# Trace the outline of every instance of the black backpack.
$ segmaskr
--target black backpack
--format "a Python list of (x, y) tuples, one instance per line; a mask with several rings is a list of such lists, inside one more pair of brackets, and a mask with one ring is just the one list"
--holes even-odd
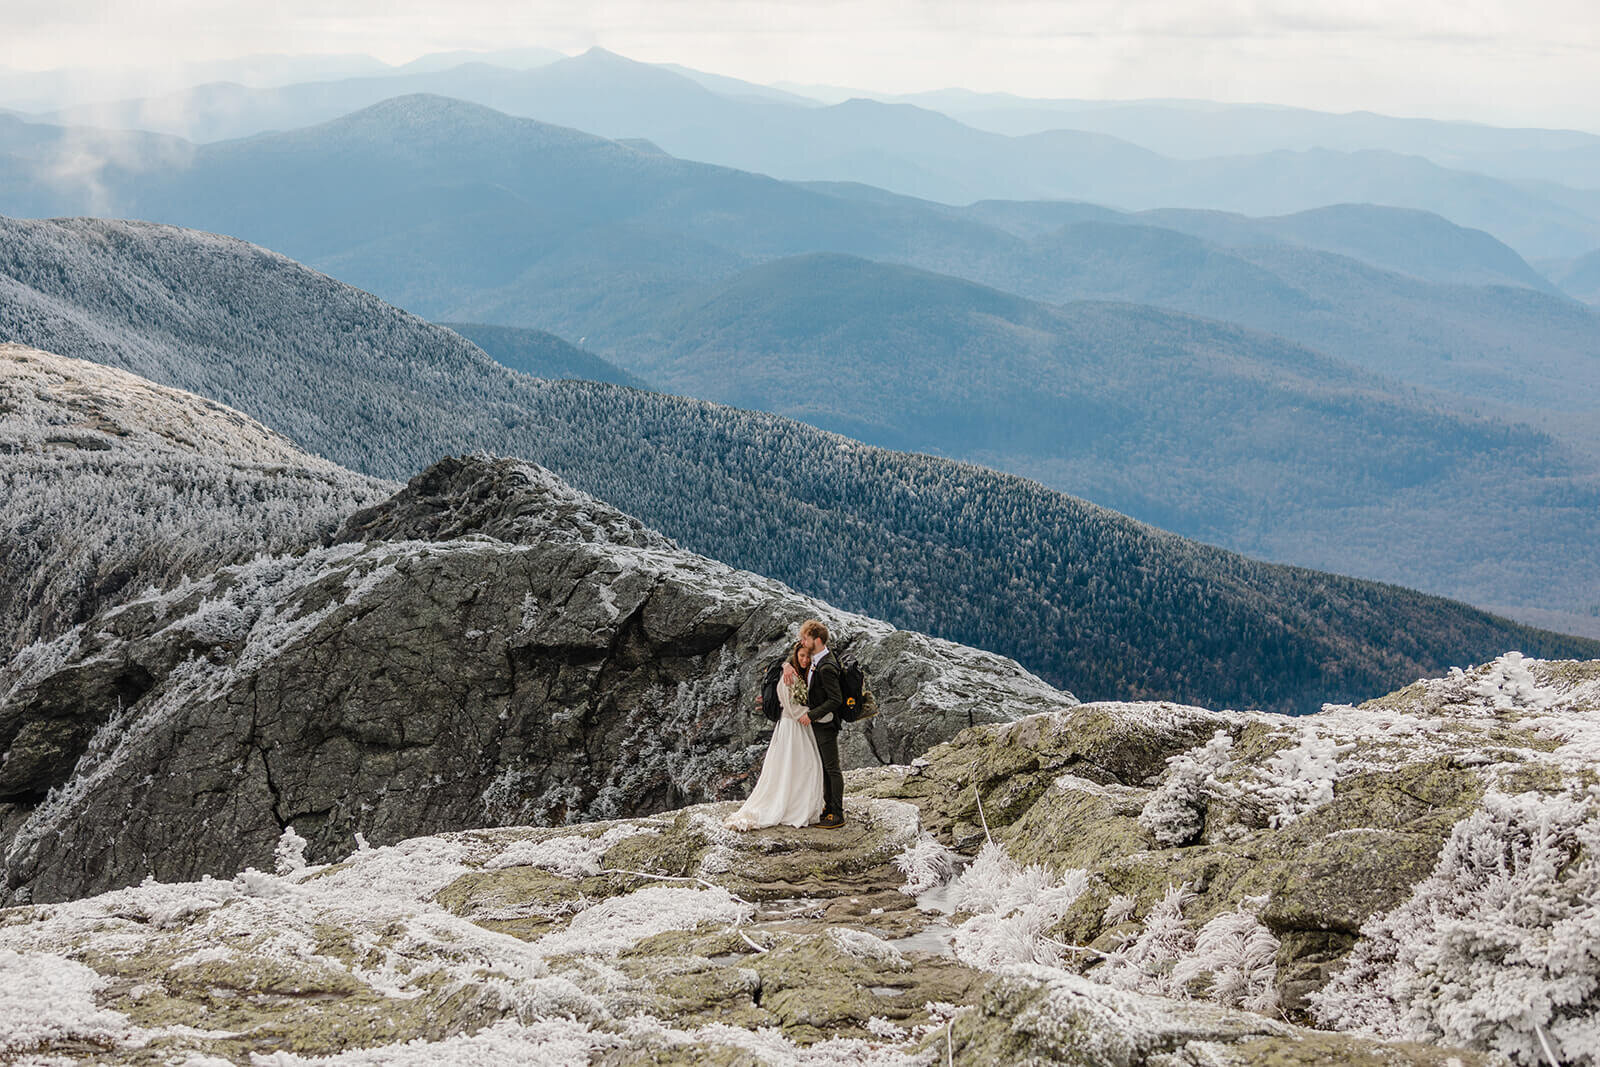
[(765, 676), (761, 697), (761, 710), (768, 720), (775, 723), (782, 717), (782, 707), (779, 701), (777, 688), (781, 681), (785, 658), (780, 658), (770, 667)]
[(841, 675), (841, 683), (844, 699), (844, 708), (841, 713), (841, 720), (848, 722), (860, 722), (871, 718), (878, 713), (875, 697), (867, 687), (866, 675), (858, 661), (851, 653), (838, 653), (837, 661)]

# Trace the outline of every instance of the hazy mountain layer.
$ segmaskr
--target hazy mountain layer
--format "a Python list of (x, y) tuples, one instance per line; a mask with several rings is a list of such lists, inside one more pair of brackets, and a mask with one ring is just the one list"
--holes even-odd
[(1509, 247), (1482, 231), (1461, 227), (1432, 212), (1361, 204), (1340, 204), (1279, 216), (1254, 217), (1228, 212), (1168, 208), (1126, 213), (1085, 204), (1062, 202), (987, 201), (971, 205), (964, 212), (1036, 239), (1067, 224), (1079, 222), (1117, 222), (1177, 231), (1201, 238), (1209, 244), (1232, 248), (1284, 244), (1311, 248), (1353, 258), (1385, 270), (1411, 275), (1421, 280), (1456, 285), (1512, 285), (1556, 293), (1555, 286)]
[[(422, 91), (469, 100), (503, 111), (616, 138), (647, 138), (674, 155), (795, 180), (849, 180), (956, 205), (987, 198), (1081, 198), (1128, 208), (1191, 207), (1274, 214), (1346, 202), (1368, 202), (1435, 211), (1464, 225), (1485, 229), (1530, 255), (1577, 255), (1600, 244), (1600, 214), (1571, 208), (1561, 197), (1422, 158), (1402, 142), (1333, 149), (1312, 137), (1291, 152), (1279, 145), (1242, 150), (1219, 147), (1175, 160), (1111, 134), (1065, 124), (1015, 137), (991, 132), (914, 105), (857, 98), (820, 108), (760, 94), (727, 95), (669, 69), (635, 62), (600, 49), (525, 71), (474, 63), (450, 69), (259, 90), (210, 85), (173, 98), (57, 115), (66, 124), (151, 128), (211, 141), (313, 124), (394, 96)], [(1571, 143), (1558, 132), (1536, 131), (1531, 146), (1555, 145), (1594, 155), (1593, 142)]]
[(4, 224), (7, 281), (0, 293), (0, 332), (200, 391), (208, 390), (334, 460), (383, 476), (419, 469), (443, 454), (483, 448), (534, 460), (704, 554), (776, 578), (840, 606), (1005, 654), (1082, 696), (1155, 694), (1268, 707), (1306, 709), (1331, 696), (1382, 689), (1451, 663), (1484, 659), (1509, 646), (1544, 655), (1592, 655), (1595, 643), (1533, 631), (1449, 602), (1388, 586), (1259, 563), (1165, 534), (1027, 481), (955, 463), (865, 447), (782, 418), (606, 385), (532, 380), (500, 367), (461, 338), (271, 253), (234, 241), (144, 224), (72, 221)]
[(1512, 180), (1537, 179), (1591, 189), (1600, 163), (1600, 135), (1574, 130), (1500, 127), (1486, 124), (1388, 116), (1369, 112), (1331, 113), (1277, 105), (1241, 105), (1198, 100), (1152, 101), (1033, 100), (1006, 94), (947, 90), (882, 98), (939, 110), (972, 126), (1014, 136), (1059, 129), (1108, 134), (1171, 157), (1189, 159), (1265, 153), (1280, 150), (1304, 151), (1319, 148), (1350, 152), (1376, 149), (1421, 156), (1443, 166)]
[[(978, 205), (963, 211), (863, 187), (797, 186), (671, 158), (447, 100), (418, 97), (391, 101), (324, 126), (180, 153), (167, 140), (117, 144), (102, 162), (82, 131), (22, 132), (70, 143), (83, 175), (53, 177), (36, 153), (14, 161), (15, 180), (0, 182), (0, 202), (19, 215), (117, 212), (235, 235), (273, 247), (435, 320), (517, 324), (584, 338), (603, 356), (715, 280), (767, 259), (811, 251), (842, 252), (952, 274), (1042, 300), (1115, 299), (1151, 303), (1265, 329), (1421, 386), (1459, 392), (1494, 409), (1509, 402), (1590, 413), (1600, 405), (1592, 367), (1600, 347), (1600, 317), (1556, 295), (1423, 283), (1311, 249), (1328, 245), (1381, 265), (1438, 280), (1539, 283), (1529, 267), (1492, 239), (1421, 213), (1352, 207), (1283, 219), (1255, 220), (1177, 213), (1133, 217), (1072, 204)], [(1164, 218), (1227, 239), (1228, 247), (1149, 225), (1106, 225)], [(1232, 246), (1266, 240), (1291, 243), (1295, 254)]]
[[(659, 325), (660, 348), (646, 340), (629, 350), (646, 375), (679, 393), (777, 412), (878, 445), (947, 455), (1026, 475), (1180, 532), (1281, 557), (1305, 557), (1308, 539), (1358, 573), (1421, 583), (1484, 602), (1509, 603), (1536, 584), (1570, 593), (1569, 606), (1600, 601), (1600, 577), (1583, 546), (1600, 537), (1600, 522), (1579, 519), (1585, 511), (1600, 517), (1600, 480), (1547, 437), (1525, 427), (1456, 415), (1407, 396), (1381, 380), (1270, 336), (1145, 307), (1087, 302), (1053, 308), (951, 278), (851, 258), (821, 255), (775, 261), (738, 276)], [(1357, 508), (1383, 515), (1381, 545), (1350, 536), (1337, 548), (1339, 513)], [(1476, 496), (1471, 532), (1418, 509), (1427, 502)], [(1503, 581), (1486, 577), (1479, 563), (1485, 554), (1512, 562)]]

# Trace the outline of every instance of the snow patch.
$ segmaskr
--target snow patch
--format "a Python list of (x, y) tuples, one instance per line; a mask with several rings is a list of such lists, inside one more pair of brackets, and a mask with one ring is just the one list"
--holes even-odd
[(755, 908), (720, 887), (702, 889), (678, 887), (646, 887), (623, 896), (611, 898), (578, 913), (565, 929), (545, 935), (532, 948), (542, 957), (576, 953), (614, 955), (651, 936), (673, 930), (692, 930), (704, 924), (736, 925), (754, 916)]
[(81, 1041), (105, 1048), (134, 1047), (144, 1044), (125, 1015), (97, 1007), (94, 997), (110, 981), (80, 963), (49, 953), (25, 954), (0, 948), (0, 1054), (18, 1054), (43, 1049), (56, 1042)]
[(603, 855), (618, 842), (634, 836), (660, 834), (660, 828), (631, 824), (621, 824), (593, 837), (578, 835), (551, 838), (535, 841), (519, 841), (509, 846), (484, 864), (488, 869), (500, 869), (516, 866), (532, 866), (569, 878), (582, 878), (600, 874)]

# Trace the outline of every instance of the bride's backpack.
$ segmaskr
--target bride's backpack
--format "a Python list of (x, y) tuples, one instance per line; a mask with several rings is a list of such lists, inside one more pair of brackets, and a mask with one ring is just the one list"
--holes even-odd
[(778, 686), (781, 681), (785, 659), (779, 658), (769, 669), (765, 676), (761, 697), (761, 709), (765, 717), (772, 722), (777, 722), (782, 716), (782, 709), (778, 695)]
[(850, 652), (839, 653), (838, 661), (845, 705), (840, 718), (848, 722), (859, 722), (872, 718), (878, 710), (874, 695), (867, 687), (866, 676), (857, 659)]

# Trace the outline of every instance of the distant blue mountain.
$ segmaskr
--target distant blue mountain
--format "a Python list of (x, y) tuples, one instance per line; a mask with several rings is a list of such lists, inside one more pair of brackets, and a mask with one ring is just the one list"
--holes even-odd
[(1279, 105), (1231, 104), (1199, 100), (1094, 101), (1029, 99), (1008, 94), (948, 90), (899, 96), (886, 94), (881, 98), (939, 110), (977, 128), (1014, 136), (1059, 129), (1106, 133), (1173, 158), (1196, 159), (1226, 155), (1253, 155), (1281, 150), (1304, 151), (1320, 148), (1348, 152), (1374, 149), (1422, 156), (1440, 165), (1507, 179), (1540, 179), (1588, 189), (1600, 185), (1600, 135), (1572, 130), (1499, 127), (1480, 123), (1386, 116), (1366, 111), (1331, 113)]
[[(1345, 137), (1337, 149), (1306, 139), (1243, 138), (1252, 148), (1229, 147), (1226, 138), (1186, 159), (1158, 153), (1105, 129), (1053, 128), (1013, 136), (975, 128), (937, 111), (907, 103), (857, 98), (822, 107), (743, 83), (638, 63), (598, 48), (529, 69), (513, 69), (482, 62), (267, 89), (215, 84), (165, 98), (62, 111), (45, 116), (52, 123), (151, 129), (205, 142), (311, 125), (405, 93), (436, 93), (612, 138), (644, 138), (673, 155), (793, 180), (849, 180), (955, 205), (983, 199), (1075, 198), (1134, 209), (1181, 207), (1273, 215), (1353, 201), (1437, 212), (1461, 225), (1487, 231), (1529, 256), (1573, 256), (1600, 245), (1600, 206), (1576, 207), (1560, 194), (1473, 172), (1463, 160), (1443, 165), (1408, 147), (1403, 139)], [(1590, 151), (1558, 131), (1515, 131), (1518, 144), (1539, 150)]]
[[(435, 319), (490, 321), (585, 337), (601, 353), (667, 341), (653, 325), (710, 283), (765, 260), (815, 251), (840, 252), (948, 273), (1052, 303), (1077, 299), (1132, 300), (1269, 330), (1395, 378), (1515, 414), (1548, 408), (1589, 420), (1600, 405), (1593, 369), (1600, 343), (1595, 312), (1556, 294), (1517, 255), (1486, 236), (1413, 211), (1350, 206), (1273, 219), (1169, 211), (1130, 216), (1090, 205), (1056, 202), (982, 202), (962, 210), (850, 183), (800, 186), (674, 158), (440, 97), (392, 100), (319, 127), (209, 146), (129, 133), (105, 134), (1, 122), (0, 205), (27, 215), (117, 212), (240, 235), (276, 247)], [(1435, 284), (1311, 246), (1332, 246), (1436, 279), (1478, 280), (1492, 285)], [(105, 160), (74, 183), (51, 164), (52, 155)]]

